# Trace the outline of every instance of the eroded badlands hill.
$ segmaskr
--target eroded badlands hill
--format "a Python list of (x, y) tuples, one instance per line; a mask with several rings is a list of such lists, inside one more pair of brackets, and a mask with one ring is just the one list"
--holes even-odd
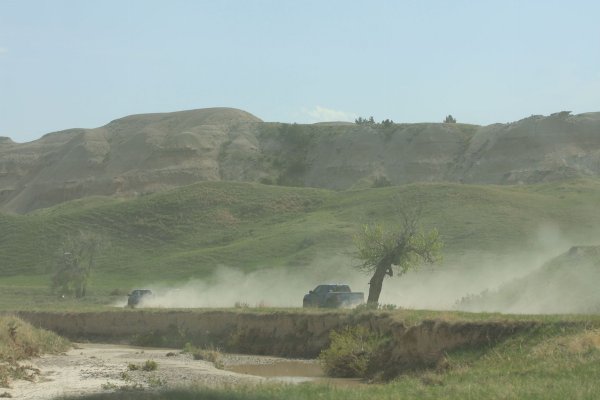
[(600, 112), (572, 116), (567, 113), (558, 113), (547, 117), (533, 116), (514, 123), (485, 126), (434, 123), (379, 125), (327, 123), (308, 125), (269, 123), (239, 109), (214, 108), (160, 114), (135, 115), (116, 120), (97, 129), (73, 129), (48, 134), (33, 142), (18, 144), (7, 138), (0, 138), (0, 211), (20, 213), (91, 195), (112, 195), (131, 196), (168, 189), (201, 181), (250, 181), (295, 186), (307, 186), (338, 189), (369, 187), (379, 182), (395, 184), (438, 181), (492, 184), (532, 183), (581, 176), (600, 176)]

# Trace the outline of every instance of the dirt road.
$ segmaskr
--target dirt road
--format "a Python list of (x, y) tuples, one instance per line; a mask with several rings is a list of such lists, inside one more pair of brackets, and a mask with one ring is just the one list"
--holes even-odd
[[(64, 355), (48, 355), (34, 359), (27, 363), (40, 370), (40, 374), (34, 383), (21, 380), (13, 382), (10, 389), (0, 389), (0, 394), (7, 393), (16, 399), (41, 400), (52, 399), (60, 395), (80, 395), (115, 390), (122, 388), (142, 388), (147, 389), (194, 384), (212, 386), (238, 384), (251, 384), (263, 381), (262, 377), (240, 374), (215, 368), (211, 362), (195, 360), (188, 354), (182, 354), (177, 350), (139, 348), (127, 346), (96, 344), (79, 344)], [(147, 360), (156, 361), (157, 369), (153, 371), (133, 370), (129, 365), (142, 366)], [(236, 356), (229, 361), (244, 363), (250, 362), (259, 363), (266, 361), (256, 357)]]

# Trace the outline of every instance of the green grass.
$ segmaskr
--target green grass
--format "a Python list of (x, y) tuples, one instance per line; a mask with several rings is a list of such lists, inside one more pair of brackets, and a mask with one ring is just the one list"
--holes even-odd
[(220, 265), (251, 271), (263, 268), (304, 268), (326, 257), (345, 254), (352, 250), (352, 236), (361, 224), (382, 221), (392, 224), (398, 222), (397, 208), (405, 204), (418, 204), (422, 207), (424, 228), (437, 227), (445, 243), (444, 256), (447, 261), (455, 260), (473, 250), (499, 254), (509, 251), (522, 251), (533, 247), (539, 227), (548, 224), (556, 226), (566, 238), (575, 242), (587, 242), (598, 233), (600, 215), (595, 207), (600, 203), (600, 180), (578, 180), (570, 182), (524, 186), (485, 186), (450, 184), (416, 184), (394, 187), (337, 192), (319, 189), (283, 187), (231, 182), (209, 182), (192, 185), (167, 192), (130, 199), (89, 198), (70, 202), (24, 215), (0, 215), (0, 303), (18, 305), (18, 301), (31, 302), (26, 298), (13, 299), (22, 291), (50, 299), (47, 285), (63, 237), (79, 230), (92, 231), (108, 239), (110, 247), (102, 253), (93, 272), (89, 294), (102, 303), (113, 290), (126, 291), (145, 282), (178, 282), (193, 278), (206, 278)]

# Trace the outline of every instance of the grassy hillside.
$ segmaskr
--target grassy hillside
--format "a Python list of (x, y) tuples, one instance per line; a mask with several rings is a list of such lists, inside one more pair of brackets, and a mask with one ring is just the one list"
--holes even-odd
[(82, 230), (99, 233), (111, 244), (100, 256), (94, 274), (94, 284), (100, 287), (133, 284), (141, 279), (174, 280), (208, 276), (219, 264), (250, 271), (262, 268), (303, 268), (327, 256), (343, 254), (352, 249), (352, 237), (360, 224), (372, 222), (396, 223), (397, 209), (407, 204), (419, 204), (423, 211), (423, 224), (426, 228), (437, 227), (446, 244), (445, 259), (457, 259), (464, 253), (475, 250), (494, 253), (527, 249), (534, 242), (540, 226), (552, 224), (574, 243), (589, 242), (600, 228), (600, 214), (595, 211), (600, 201), (600, 181), (579, 180), (564, 183), (523, 186), (482, 186), (451, 184), (414, 184), (396, 187), (337, 192), (319, 189), (281, 187), (256, 184), (221, 182), (201, 183), (157, 194), (128, 199), (92, 198), (74, 201), (26, 215), (0, 215), (0, 284), (43, 281), (54, 265), (61, 242), (66, 235)]

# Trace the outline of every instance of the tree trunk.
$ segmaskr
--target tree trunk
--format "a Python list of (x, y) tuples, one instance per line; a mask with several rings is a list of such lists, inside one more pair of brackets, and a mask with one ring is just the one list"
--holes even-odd
[(373, 276), (370, 281), (370, 285), (367, 303), (370, 304), (378, 304), (379, 298), (382, 288), (383, 281), (387, 272), (391, 269), (391, 263), (385, 259), (378, 263)]

